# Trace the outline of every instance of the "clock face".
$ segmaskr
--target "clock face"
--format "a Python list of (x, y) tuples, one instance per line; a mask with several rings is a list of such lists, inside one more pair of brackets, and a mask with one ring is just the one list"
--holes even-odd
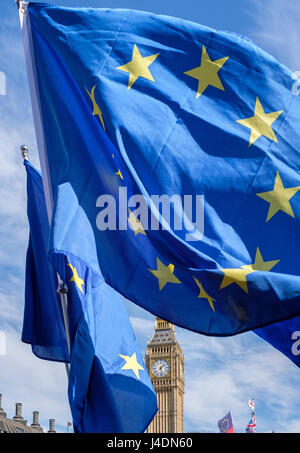
[(162, 377), (166, 376), (169, 372), (170, 370), (170, 366), (169, 362), (163, 359), (161, 359), (154, 362), (154, 364), (152, 366), (152, 371), (154, 375), (158, 377)]

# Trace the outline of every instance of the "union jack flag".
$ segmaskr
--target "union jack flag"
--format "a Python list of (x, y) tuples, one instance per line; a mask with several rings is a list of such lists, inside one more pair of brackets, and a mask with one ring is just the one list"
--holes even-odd
[(253, 413), (251, 418), (249, 422), (246, 426), (246, 433), (256, 433), (256, 421), (255, 414)]

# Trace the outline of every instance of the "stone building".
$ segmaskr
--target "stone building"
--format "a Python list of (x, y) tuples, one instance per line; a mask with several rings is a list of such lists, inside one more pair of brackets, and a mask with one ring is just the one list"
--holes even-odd
[[(44, 433), (43, 429), (39, 423), (39, 412), (34, 410), (33, 415), (33, 419), (31, 425), (28, 425), (26, 420), (22, 416), (22, 403), (16, 403), (15, 415), (12, 419), (8, 418), (2, 407), (2, 394), (0, 394), (0, 433)], [(48, 433), (55, 433), (55, 420), (50, 418), (49, 423), (49, 428)]]
[(155, 330), (151, 340), (147, 344), (147, 348), (145, 358), (145, 362), (148, 372), (157, 395), (158, 407), (158, 412), (146, 431), (149, 433), (184, 433), (184, 389), (185, 383), (184, 360), (181, 347), (177, 341), (173, 324), (156, 317), (155, 326)]

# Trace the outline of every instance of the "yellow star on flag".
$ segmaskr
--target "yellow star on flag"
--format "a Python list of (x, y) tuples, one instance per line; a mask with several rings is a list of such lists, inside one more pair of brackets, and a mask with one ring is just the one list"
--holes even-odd
[[(254, 272), (255, 271), (265, 271), (267, 272), (271, 270), (275, 265), (279, 263), (280, 260), (276, 260), (264, 261), (258, 246), (256, 252), (255, 263), (251, 265), (250, 265)], [(241, 267), (245, 268), (250, 267), (247, 265)]]
[(226, 57), (212, 61), (210, 58), (204, 45), (203, 45), (202, 49), (202, 53), (201, 64), (200, 66), (183, 73), (199, 81), (197, 90), (196, 99), (205, 91), (208, 86), (212, 86), (225, 92), (225, 90), (221, 81), (218, 75), (219, 70), (220, 70), (229, 57)]
[(120, 170), (120, 168), (116, 173), (115, 171), (115, 175), (117, 175), (123, 180), (124, 179), (122, 174)]
[(174, 270), (174, 265), (170, 263), (167, 267), (162, 263), (158, 257), (156, 258), (157, 266), (157, 270), (147, 269), (158, 279), (159, 283), (159, 290), (162, 290), (167, 283), (171, 283), (180, 284), (180, 280), (173, 274)]
[(239, 268), (220, 269), (225, 273), (219, 289), (223, 289), (233, 283), (236, 283), (242, 289), (248, 294), (247, 278), (246, 280), (246, 276), (256, 271), (269, 271), (281, 260), (264, 261), (262, 257), (261, 253), (258, 247), (257, 247), (255, 260), (254, 264), (244, 265)]
[(134, 44), (134, 47), (131, 61), (123, 65), (116, 68), (116, 69), (130, 73), (129, 74), (128, 89), (130, 89), (138, 78), (141, 77), (154, 82), (155, 81), (149, 69), (148, 69), (151, 64), (155, 61), (159, 54), (159, 53), (144, 57), (143, 58), (136, 44)]
[(233, 283), (235, 283), (247, 293), (248, 293), (247, 281), (246, 276), (251, 273), (255, 271), (254, 270), (250, 268), (252, 266), (248, 266), (250, 267), (248, 269), (238, 268), (221, 269), (224, 274), (225, 274), (222, 281), (219, 289), (222, 289), (228, 286)]
[(279, 172), (277, 172), (273, 189), (274, 190), (255, 194), (259, 197), (266, 201), (270, 204), (266, 221), (267, 223), (277, 212), (282, 211), (292, 217), (295, 218), (294, 212), (293, 211), (289, 200), (297, 193), (300, 188), (300, 186), (293, 187), (289, 188), (285, 188), (282, 182)]
[(68, 281), (74, 281), (79, 290), (84, 294), (84, 292), (82, 288), (83, 285), (84, 287), (84, 280), (79, 277), (77, 271), (75, 267), (74, 267), (69, 263), (66, 264), (72, 269), (73, 275), (71, 279)]
[(252, 117), (235, 121), (252, 130), (251, 131), (250, 138), (248, 148), (258, 139), (262, 136), (264, 136), (277, 143), (278, 141), (274, 132), (271, 126), (276, 119), (283, 113), (283, 110), (267, 113), (265, 113), (261, 103), (257, 96), (256, 101), (254, 116)]
[(91, 92), (89, 92), (87, 88), (85, 88), (92, 102), (93, 106), (93, 115), (99, 117), (101, 124), (105, 132), (105, 126), (102, 112), (97, 103), (95, 99), (95, 91), (96, 85), (94, 85), (91, 90)]
[(128, 209), (129, 213), (128, 222), (130, 225), (130, 226), (134, 232), (135, 236), (138, 234), (146, 235), (146, 233), (140, 221), (133, 213), (130, 209)]
[(199, 298), (207, 299), (208, 302), (212, 310), (215, 312), (215, 310), (213, 302), (215, 302), (215, 299), (214, 299), (210, 296), (208, 294), (205, 290), (203, 286), (197, 278), (193, 277), (196, 283), (200, 290), (198, 297)]
[(133, 356), (123, 355), (119, 354), (120, 357), (125, 360), (126, 363), (125, 363), (121, 369), (124, 370), (132, 370), (138, 379), (140, 379), (139, 372), (139, 370), (144, 370), (144, 369), (138, 362), (136, 357), (136, 353), (135, 352), (131, 355)]

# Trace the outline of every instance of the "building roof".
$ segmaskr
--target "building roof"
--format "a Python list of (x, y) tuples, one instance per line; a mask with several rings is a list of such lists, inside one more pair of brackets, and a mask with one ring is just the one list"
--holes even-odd
[[(43, 433), (43, 429), (39, 423), (39, 412), (34, 410), (33, 415), (33, 420), (31, 425), (27, 425), (27, 421), (22, 417), (22, 403), (16, 403), (16, 410), (14, 418), (8, 418), (1, 406), (2, 400), (2, 394), (0, 394), (0, 433)], [(50, 418), (49, 423), (49, 429), (48, 433), (55, 433), (55, 420)]]
[(4, 418), (0, 416), (0, 432), (3, 433), (40, 433), (44, 431), (41, 427), (37, 429), (32, 427), (8, 418)]

